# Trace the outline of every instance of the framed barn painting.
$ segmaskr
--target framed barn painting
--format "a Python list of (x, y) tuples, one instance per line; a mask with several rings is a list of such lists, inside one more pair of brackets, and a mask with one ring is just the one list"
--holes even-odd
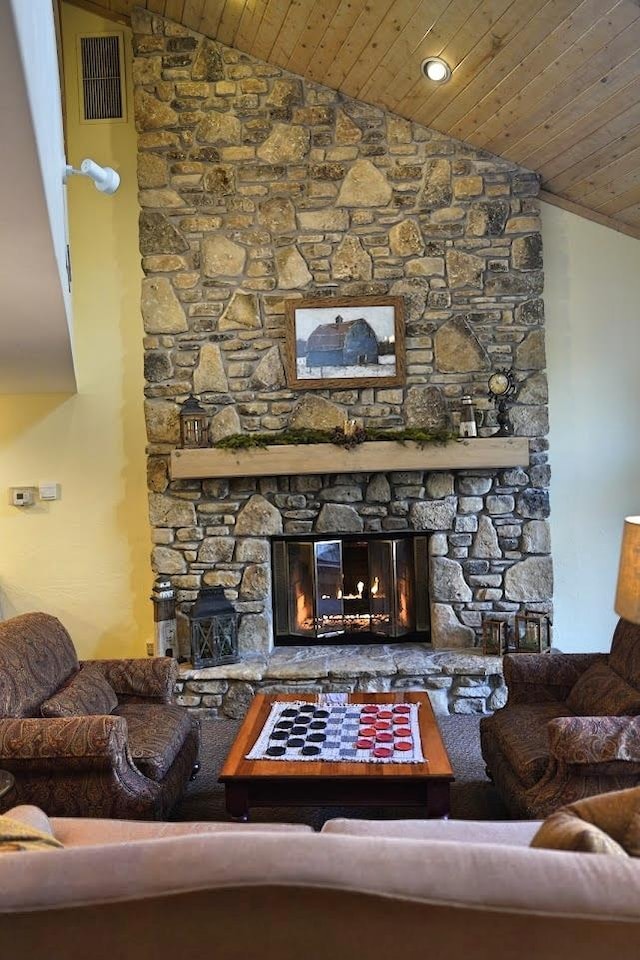
[(287, 324), (287, 378), (290, 387), (310, 389), (399, 386), (404, 383), (404, 323), (402, 298), (390, 297), (328, 298), (309, 300), (287, 300), (285, 304)]

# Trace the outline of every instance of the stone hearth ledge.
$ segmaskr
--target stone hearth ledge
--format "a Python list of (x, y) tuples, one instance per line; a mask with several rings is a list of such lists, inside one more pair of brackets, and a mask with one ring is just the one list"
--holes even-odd
[(435, 712), (440, 715), (482, 713), (490, 712), (504, 705), (506, 697), (501, 658), (468, 651), (450, 650), (433, 650), (420, 644), (376, 644), (357, 647), (324, 646), (275, 648), (269, 655), (246, 655), (240, 663), (197, 669), (188, 664), (182, 665), (176, 691), (178, 703), (203, 716), (239, 719), (244, 716), (255, 693), (387, 692), (402, 689), (427, 692)]

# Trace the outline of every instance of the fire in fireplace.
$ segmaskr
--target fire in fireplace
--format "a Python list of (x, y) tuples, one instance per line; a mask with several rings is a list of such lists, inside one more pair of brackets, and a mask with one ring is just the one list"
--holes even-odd
[(390, 642), (411, 639), (428, 640), (427, 538), (423, 535), (403, 534), (355, 534), (338, 536), (317, 536), (273, 537), (272, 545), (275, 645), (297, 644)]

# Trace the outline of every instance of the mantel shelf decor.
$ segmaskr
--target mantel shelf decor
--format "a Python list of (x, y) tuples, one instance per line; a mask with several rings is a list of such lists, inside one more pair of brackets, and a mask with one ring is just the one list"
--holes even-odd
[(492, 438), (455, 441), (425, 446), (415, 442), (381, 441), (365, 442), (350, 450), (329, 443), (298, 445), (274, 445), (246, 450), (228, 450), (216, 448), (174, 450), (171, 455), (171, 479), (194, 479), (296, 475), (302, 474), (311, 475), (346, 473), (368, 473), (383, 472), (392, 463), (394, 470), (427, 470), (486, 469), (529, 465), (529, 442), (527, 438)]

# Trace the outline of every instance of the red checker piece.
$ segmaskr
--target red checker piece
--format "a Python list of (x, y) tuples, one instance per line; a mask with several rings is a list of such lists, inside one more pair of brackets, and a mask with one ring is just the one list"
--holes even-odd
[(412, 748), (412, 743), (405, 741), (400, 741), (395, 744), (395, 749), (399, 751), (410, 751)]
[(392, 719), (393, 715), (391, 711), (387, 710), (380, 710), (378, 713), (378, 718), (382, 720), (388, 720)]
[(381, 730), (389, 730), (391, 727), (391, 723), (388, 721), (376, 721), (375, 726), (376, 730), (380, 731)]
[(401, 704), (393, 707), (393, 711), (398, 714), (406, 714), (410, 713), (410, 706)]
[(361, 728), (359, 732), (359, 736), (363, 738), (375, 738), (377, 732), (375, 728), (371, 727)]
[(370, 714), (377, 713), (379, 708), (375, 705), (364, 705), (361, 712), (366, 714)]
[(376, 737), (376, 741), (379, 743), (392, 743), (394, 739), (393, 735), (390, 733), (379, 732)]
[(376, 747), (373, 752), (374, 756), (378, 758), (386, 758), (392, 756), (393, 752), (393, 748), (381, 747)]
[(408, 728), (397, 728), (393, 731), (396, 738), (411, 738), (411, 730)]
[(361, 739), (363, 738), (357, 740), (355, 745), (357, 749), (362, 750), (369, 750), (373, 748), (374, 744), (373, 740), (369, 739)]

